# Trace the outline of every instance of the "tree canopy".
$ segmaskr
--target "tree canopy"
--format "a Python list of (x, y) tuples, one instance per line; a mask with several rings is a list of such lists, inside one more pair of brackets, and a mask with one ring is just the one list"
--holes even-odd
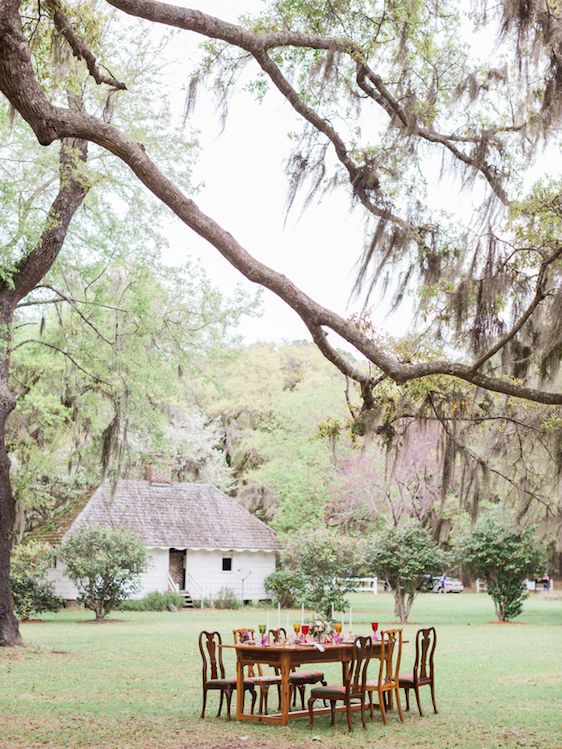
[[(300, 315), (320, 349), (338, 367), (370, 390), (382, 376), (400, 383), (439, 374), (456, 377), (483, 388), (544, 403), (560, 404), (562, 395), (547, 386), (559, 346), (557, 334), (539, 321), (550, 318), (557, 304), (560, 206), (555, 185), (546, 182), (515, 202), (519, 176), (545, 138), (556, 129), (560, 113), (560, 11), (543, 2), (526, 6), (506, 1), (472, 14), (453, 3), (426, 2), (381, 4), (359, 0), (349, 3), (273, 2), (259, 18), (247, 18), (238, 26), (191, 9), (145, 0), (114, 0), (109, 4), (129, 15), (198, 34), (214, 41), (202, 68), (193, 74), (192, 95), (205, 72), (217, 71), (222, 91), (244, 59), (258, 64), (257, 88), (264, 82), (276, 88), (302, 118), (304, 129), (293, 158), (290, 177), (295, 189), (312, 168), (314, 191), (327, 181), (343, 182), (375, 222), (358, 280), (360, 287), (372, 267), (376, 270), (369, 287), (381, 280), (394, 263), (406, 262), (398, 297), (411, 280), (418, 286), (420, 299), (433, 302), (424, 309), (448, 346), (456, 342), (469, 364), (457, 354), (446, 359), (424, 352), (404, 360), (354, 324), (313, 301), (288, 279), (259, 262), (214, 220), (207, 216), (151, 158), (145, 146), (129, 134), (87, 111), (75, 111), (50, 99), (43, 80), (49, 72), (34, 69), (27, 21), (23, 24), (17, 0), (4, 0), (0, 88), (45, 146), (66, 136), (94, 142), (126, 163), (149, 190), (251, 280), (273, 290)], [(428, 148), (443, 156), (469, 180), (480, 185), (485, 211), (473, 229), (455, 233), (455, 221), (438, 220), (439, 204), (431, 211), (422, 162)], [(83, 59), (98, 85), (123, 90), (127, 86), (119, 77), (103, 75), (87, 36), (79, 34), (68, 11), (55, 0), (44, 6), (59, 36), (78, 59)], [(479, 63), (469, 41), (501, 34), (501, 67)], [(340, 335), (376, 366), (372, 373), (353, 366), (326, 340), (330, 330)], [(524, 372), (512, 370), (521, 360), (517, 350), (535, 327), (533, 354)], [(355, 133), (348, 140), (334, 127), (335, 109), (346, 112), (345, 129)], [(466, 29), (468, 44), (458, 44), (458, 28)], [(360, 139), (362, 133), (378, 133), (374, 141)], [(89, 12), (99, 19), (103, 5)], [(337, 165), (335, 171), (328, 169), (328, 157)]]

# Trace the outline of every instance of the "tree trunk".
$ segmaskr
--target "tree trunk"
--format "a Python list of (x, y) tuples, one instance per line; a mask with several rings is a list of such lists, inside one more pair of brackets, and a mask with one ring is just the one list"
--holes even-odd
[(6, 422), (15, 405), (15, 400), (10, 391), (8, 379), (9, 369), (9, 357), (13, 308), (13, 301), (3, 298), (0, 302), (0, 493), (0, 646), (19, 646), (23, 644), (17, 619), (14, 615), (10, 579), (10, 560), (16, 513), (16, 508), (9, 475), (9, 460), (6, 448)]
[(6, 422), (15, 405), (15, 399), (9, 389), (9, 372), (13, 314), (18, 302), (38, 284), (54, 263), (63, 245), (71, 219), (82, 202), (89, 188), (82, 172), (76, 169), (76, 165), (87, 160), (87, 144), (81, 140), (65, 139), (61, 146), (59, 160), (59, 190), (50, 208), (40, 239), (32, 251), (19, 262), (12, 277), (13, 290), (4, 285), (0, 288), (0, 647), (23, 645), (17, 620), (14, 615), (10, 579), (10, 559), (14, 536), (16, 516), (16, 505), (11, 486), (9, 471), (9, 461), (6, 448)]
[(108, 611), (104, 603), (98, 601), (93, 605), (93, 609), (95, 616), (96, 621), (103, 621), (107, 615)]
[(393, 592), (395, 601), (395, 605), (394, 610), (396, 615), (401, 623), (407, 623), (409, 611), (409, 606), (407, 606), (405, 598), (405, 592), (400, 589), (394, 589)]

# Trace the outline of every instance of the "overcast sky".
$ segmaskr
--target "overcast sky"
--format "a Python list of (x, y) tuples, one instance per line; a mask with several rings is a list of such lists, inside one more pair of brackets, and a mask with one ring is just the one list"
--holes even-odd
[[(253, 95), (239, 89), (232, 99), (225, 128), (221, 131), (220, 117), (212, 98), (202, 93), (188, 123), (199, 132), (201, 151), (194, 179), (204, 185), (195, 198), (200, 207), (236, 237), (239, 242), (258, 259), (284, 273), (320, 303), (344, 315), (361, 308), (360, 302), (348, 305), (354, 278), (353, 269), (363, 244), (363, 210), (351, 211), (349, 197), (343, 191), (326, 196), (320, 205), (313, 204), (303, 213), (294, 209), (285, 224), (287, 182), (284, 171), (284, 163), (290, 151), (288, 132), (300, 129), (302, 121), (276, 91), (272, 92), (260, 106)], [(170, 242), (169, 262), (181, 262), (187, 253), (200, 259), (214, 284), (228, 294), (238, 283), (249, 290), (256, 289), (227, 263), (218, 252), (171, 216), (167, 232)], [(266, 289), (263, 298), (263, 314), (261, 318), (244, 321), (240, 331), (247, 340), (290, 340), (311, 337), (298, 315)], [(205, 4), (182, 3), (234, 22), (244, 12), (257, 12), (263, 4), (258, 0), (206, 0)], [(185, 33), (180, 36), (173, 48), (180, 55), (196, 60), (199, 36)], [(178, 107), (182, 109), (185, 93), (182, 88), (188, 76), (183, 77), (178, 66), (176, 94)], [(392, 322), (392, 332), (402, 333), (408, 321), (398, 316)], [(385, 315), (381, 309), (380, 323)]]
[[(320, 205), (313, 204), (303, 213), (293, 211), (285, 225), (287, 182), (284, 171), (284, 163), (290, 151), (288, 133), (300, 129), (302, 121), (276, 91), (271, 92), (260, 106), (252, 95), (238, 88), (232, 99), (225, 128), (221, 131), (220, 116), (211, 98), (203, 92), (188, 125), (199, 131), (201, 154), (196, 167), (195, 181), (204, 185), (195, 198), (200, 207), (232, 234), (255, 257), (288, 276), (318, 302), (345, 316), (360, 309), (361, 300), (350, 301), (350, 291), (353, 285), (355, 264), (363, 246), (363, 210), (351, 211), (349, 197), (344, 191), (326, 196)], [(186, 254), (200, 259), (214, 284), (227, 294), (238, 284), (249, 290), (256, 289), (227, 263), (218, 252), (171, 216), (166, 230), (170, 241), (169, 261), (181, 263)], [(244, 321), (240, 330), (247, 340), (290, 340), (310, 337), (305, 326), (291, 309), (266, 289), (261, 319)], [(184, 31), (170, 48), (169, 55), (183, 61), (176, 66), (174, 98), (179, 117), (185, 97), (185, 85), (194, 66), (201, 37)], [(459, 193), (449, 181), (438, 182), (437, 175), (429, 197), (447, 211), (470, 212), (483, 195), (478, 187), (459, 202)], [(240, 14), (256, 12), (262, 5), (261, 0), (208, 0), (200, 5), (185, 2), (181, 4), (199, 8), (225, 20), (236, 21)], [(390, 318), (386, 318), (387, 302), (371, 302), (376, 324), (393, 335), (401, 335), (411, 323), (411, 304), (407, 302)], [(436, 161), (436, 176), (440, 167)]]

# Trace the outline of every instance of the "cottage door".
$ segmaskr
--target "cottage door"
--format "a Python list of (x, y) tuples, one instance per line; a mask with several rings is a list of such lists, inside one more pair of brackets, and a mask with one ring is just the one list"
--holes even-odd
[(179, 586), (179, 590), (185, 590), (185, 577), (186, 569), (185, 571), (186, 559), (186, 550), (170, 549), (169, 554), (169, 574), (173, 581)]

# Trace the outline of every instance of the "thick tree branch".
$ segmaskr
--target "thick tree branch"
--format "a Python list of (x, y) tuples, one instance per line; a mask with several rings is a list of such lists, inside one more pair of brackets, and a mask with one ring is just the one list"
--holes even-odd
[[(133, 16), (190, 31), (237, 46), (252, 54), (276, 86), (296, 110), (330, 139), (340, 160), (349, 171), (347, 164), (342, 160), (340, 149), (324, 128), (332, 129), (328, 123), (302, 101), (284, 78), (280, 70), (268, 57), (267, 51), (281, 47), (300, 47), (342, 53), (351, 57), (357, 65), (357, 82), (360, 88), (386, 111), (392, 123), (412, 135), (445, 147), (461, 162), (481, 172), (498, 198), (505, 204), (509, 202), (495, 169), (484, 161), (478, 154), (478, 146), (483, 143), (490, 130), (478, 135), (462, 136), (441, 134), (429, 128), (419, 126), (415, 120), (406, 113), (378, 75), (371, 70), (367, 64), (364, 52), (353, 40), (343, 37), (334, 37), (290, 31), (257, 33), (202, 12), (152, 0), (106, 0), (109, 4)], [(475, 143), (476, 155), (468, 155), (456, 146), (455, 142)], [(518, 130), (523, 126), (511, 128), (496, 128), (494, 132)], [(373, 204), (367, 197), (357, 193), (360, 200)], [(311, 115), (325, 125), (321, 127), (311, 120)], [(375, 87), (375, 92), (366, 82), (367, 77)]]
[[(490, 185), (496, 196), (506, 205), (510, 202), (493, 167), (489, 165), (479, 156), (467, 155), (456, 146), (454, 142), (467, 142), (474, 143), (478, 153), (478, 146), (485, 141), (483, 133), (478, 139), (471, 137), (460, 137), (441, 134), (430, 128), (418, 126), (415, 118), (409, 116), (383, 83), (382, 79), (367, 66), (358, 62), (357, 82), (360, 88), (383, 108), (389, 116), (411, 135), (416, 135), (429, 142), (440, 144), (450, 151), (459, 161), (481, 172)], [(376, 91), (366, 82), (367, 77), (375, 87)], [(521, 127), (509, 129), (513, 131), (523, 128)], [(506, 131), (505, 127), (496, 131)]]
[(361, 384), (371, 388), (375, 386), (376, 380), (355, 367), (328, 342), (326, 333), (320, 326), (307, 325), (314, 342), (327, 359), (333, 363), (343, 374)]
[(362, 168), (356, 164), (350, 156), (343, 140), (327, 120), (323, 118), (310, 107), (305, 104), (277, 66), (265, 52), (255, 52), (254, 57), (261, 67), (268, 75), (278, 89), (296, 111), (318, 131), (324, 134), (332, 144), (340, 162), (347, 170), (353, 191), (365, 208), (373, 215), (385, 221), (390, 221), (414, 239), (418, 233), (416, 228), (407, 221), (391, 212), (389, 208), (377, 206), (371, 199), (364, 188), (361, 179), (363, 172)]
[(95, 57), (84, 41), (72, 28), (62, 9), (58, 0), (45, 0), (45, 4), (52, 13), (53, 21), (56, 28), (59, 32), (66, 40), (71, 48), (74, 55), (78, 60), (84, 60), (90, 74), (97, 84), (106, 84), (116, 89), (123, 90), (127, 89), (126, 85), (113, 77), (113, 75), (107, 76), (101, 72)]
[(0, 89), (33, 129), (40, 143), (47, 145), (57, 139), (76, 138), (91, 141), (108, 150), (126, 163), (149, 190), (164, 203), (188, 226), (214, 246), (224, 257), (248, 279), (271, 290), (297, 312), (309, 329), (330, 328), (351, 344), (385, 374), (398, 383), (431, 375), (448, 375), (462, 379), (488, 390), (547, 404), (562, 404), (562, 393), (553, 393), (525, 386), (511, 380), (487, 376), (477, 372), (469, 365), (447, 361), (404, 364), (388, 354), (348, 321), (317, 303), (298, 288), (293, 282), (254, 258), (224, 229), (208, 216), (158, 169), (148, 156), (143, 146), (127, 138), (112, 126), (85, 113), (54, 106), (49, 102), (35, 79), (27, 43), (22, 31), (17, 0), (0, 0)]
[(87, 158), (87, 145), (86, 141), (70, 137), (62, 139), (59, 161), (59, 191), (49, 210), (43, 231), (36, 246), (17, 266), (12, 279), (14, 290), (14, 305), (31, 292), (51, 267), (59, 253), (66, 236), (71, 219), (87, 194), (88, 188), (83, 177), (76, 173), (78, 165), (85, 162)]

